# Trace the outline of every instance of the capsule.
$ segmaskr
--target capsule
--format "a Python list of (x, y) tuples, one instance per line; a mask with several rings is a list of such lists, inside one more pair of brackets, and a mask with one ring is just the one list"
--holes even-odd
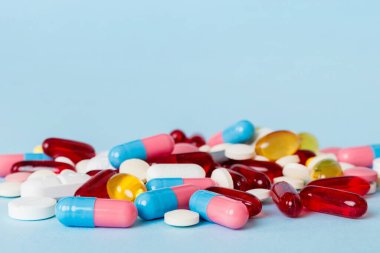
[(18, 154), (4, 155), (0, 155), (0, 177), (3, 177), (11, 173), (12, 166), (17, 162), (21, 161), (30, 160), (52, 160), (52, 158), (44, 154), (40, 153), (26, 153), (24, 154)]
[(236, 229), (242, 228), (247, 222), (249, 218), (249, 213), (247, 207), (240, 201), (235, 200), (224, 196), (223, 195), (205, 190), (201, 190), (196, 192), (191, 196), (189, 204), (191, 210), (200, 214), (201, 217), (206, 220), (229, 228)]
[(341, 190), (350, 192), (358, 194), (362, 196), (366, 195), (369, 192), (370, 188), (370, 184), (365, 180), (359, 177), (355, 176), (340, 176), (342, 177), (337, 177), (327, 178), (315, 180), (309, 183), (308, 186), (312, 185), (326, 187)]
[(183, 131), (179, 129), (177, 129), (173, 130), (170, 134), (170, 135), (173, 139), (176, 144), (179, 143), (184, 143), (188, 141), (186, 140), (188, 140), (186, 135)]
[(204, 178), (205, 176), (205, 172), (202, 167), (196, 164), (153, 164), (153, 165), (149, 167), (146, 174), (147, 178), (148, 181), (155, 178), (179, 178), (177, 177), (184, 178)]
[(364, 167), (353, 167), (355, 168), (346, 169), (343, 173), (344, 175), (349, 176), (354, 176), (362, 178), (370, 184), (370, 188), (368, 192), (368, 194), (372, 194), (376, 192), (377, 188), (378, 173), (375, 170)]
[(118, 173), (118, 171), (109, 169), (101, 171), (94, 175), (75, 192), (74, 196), (89, 197), (105, 198), (109, 198), (109, 196), (107, 190), (107, 183), (110, 178)]
[(271, 195), (273, 200), (281, 212), (282, 212), (287, 216), (293, 218), (294, 218), (298, 217), (301, 213), (302, 209), (302, 205), (300, 197), (296, 190), (288, 183), (283, 181), (281, 182), (275, 183), (272, 187)]
[(255, 128), (254, 126), (250, 121), (246, 120), (241, 120), (233, 125), (220, 132), (219, 132), (213, 136), (208, 140), (208, 144), (209, 146), (213, 146), (224, 143), (231, 143), (233, 144), (238, 143), (244, 143), (248, 141), (253, 138), (255, 132)]
[(230, 170), (232, 169), (227, 169), (232, 179), (233, 183), (233, 188), (237, 190), (245, 191), (248, 190), (249, 186), (248, 185), (248, 181), (246, 177), (242, 174), (236, 171)]
[(319, 144), (317, 139), (313, 134), (306, 132), (302, 132), (298, 134), (298, 135), (300, 139), (300, 146), (299, 148), (303, 150), (308, 150), (314, 152), (318, 152), (319, 148)]
[(251, 194), (246, 192), (227, 188), (221, 187), (217, 187), (213, 186), (206, 189), (208, 191), (214, 192), (235, 200), (240, 201), (247, 207), (249, 213), (249, 217), (252, 217), (257, 215), (261, 212), (262, 208), (262, 204), (261, 202), (258, 198)]
[(216, 186), (216, 183), (210, 178), (157, 178), (150, 180), (146, 185), (147, 191), (156, 190), (163, 188), (178, 186), (187, 184), (188, 185), (193, 185), (198, 187), (201, 189), (205, 189), (212, 186)]
[(81, 142), (70, 140), (58, 138), (48, 138), (42, 143), (42, 147), (45, 154), (49, 156), (54, 158), (63, 156), (69, 158), (72, 162), (77, 163), (82, 160), (89, 159), (95, 156), (95, 150), (91, 145)]
[(340, 165), (337, 161), (330, 159), (325, 159), (316, 163), (312, 168), (311, 178), (314, 180), (322, 178), (336, 177), (344, 175)]
[(362, 216), (366, 213), (367, 209), (367, 204), (366, 200), (357, 194), (331, 188), (324, 187), (318, 186), (306, 186), (300, 193), (303, 205), (308, 209), (315, 212), (319, 212), (334, 215), (340, 216), (348, 218), (358, 218)]
[(169, 188), (164, 188), (157, 190), (149, 191), (141, 194), (136, 198), (135, 202), (138, 212), (139, 217), (145, 220), (150, 220), (164, 217), (164, 213), (177, 209), (188, 209), (189, 202), (190, 196), (200, 188), (192, 185), (183, 185)]
[(300, 161), (299, 163), (303, 165), (305, 165), (308, 159), (309, 160), (311, 158), (316, 156), (317, 155), (313, 152), (309, 150), (300, 150), (302, 149), (298, 150), (295, 154), (296, 155), (299, 157)]
[(375, 145), (363, 146), (347, 148), (343, 148), (339, 150), (337, 157), (339, 162), (343, 162), (352, 164), (358, 166), (369, 167), (372, 165), (372, 161), (377, 158), (380, 157), (380, 143)]
[(137, 196), (144, 192), (146, 192), (146, 188), (143, 182), (136, 177), (130, 174), (122, 173), (114, 175), (107, 181), (107, 192), (110, 198), (113, 199), (123, 200), (134, 201)]
[(124, 228), (132, 226), (137, 218), (137, 210), (133, 203), (128, 201), (105, 199), (89, 197), (67, 197), (62, 199), (57, 203), (55, 213), (57, 218), (63, 225), (71, 227), (115, 227)]
[(195, 146), (191, 144), (185, 143), (179, 143), (174, 145), (174, 150), (173, 148), (172, 154), (182, 154), (189, 153), (198, 152), (198, 148)]
[(29, 161), (23, 161), (17, 162), (13, 165), (11, 169), (11, 173), (22, 172), (32, 172), (43, 169), (44, 170), (49, 170), (59, 175), (61, 171), (66, 170), (70, 170), (75, 171), (75, 168), (71, 165), (66, 163), (49, 160), (40, 160), (42, 161), (35, 160), (31, 161), (27, 160)]
[(204, 140), (203, 136), (199, 135), (194, 135), (190, 137), (187, 141), (187, 143), (191, 144), (197, 147), (198, 148), (206, 144), (205, 139)]
[(230, 167), (230, 170), (235, 171), (243, 175), (247, 180), (247, 190), (254, 189), (258, 188), (271, 189), (271, 182), (267, 175), (254, 169), (244, 165), (242, 165), (237, 164)]
[(162, 134), (150, 137), (139, 140), (137, 140), (113, 147), (109, 153), (109, 158), (111, 165), (116, 168), (120, 167), (121, 163), (128, 159), (137, 158), (150, 161), (166, 156), (170, 155), (174, 149), (174, 140), (170, 135), (166, 134)]

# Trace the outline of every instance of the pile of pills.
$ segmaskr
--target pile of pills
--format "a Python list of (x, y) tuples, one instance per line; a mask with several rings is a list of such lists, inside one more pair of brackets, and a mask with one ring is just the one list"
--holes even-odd
[(71, 227), (131, 227), (138, 217), (146, 221), (163, 218), (166, 224), (179, 227), (193, 226), (204, 220), (234, 229), (242, 228), (251, 219), (261, 213), (263, 204), (274, 203), (283, 214), (291, 218), (301, 217), (305, 212), (317, 212), (349, 218), (361, 218), (367, 211), (366, 195), (375, 193), (379, 179), (380, 165), (380, 145), (346, 148), (334, 148), (319, 149), (318, 140), (310, 133), (296, 133), (284, 130), (275, 131), (267, 128), (256, 128), (249, 120), (242, 120), (206, 140), (200, 135), (188, 137), (180, 130), (175, 130), (168, 134), (161, 134), (115, 146), (108, 151), (97, 153), (91, 145), (81, 142), (57, 138), (48, 138), (30, 154), (0, 155), (0, 176), (5, 178), (0, 185), (0, 197), (10, 198), (8, 205), (8, 213), (11, 218), (21, 220), (44, 220), (55, 216), (63, 225)]

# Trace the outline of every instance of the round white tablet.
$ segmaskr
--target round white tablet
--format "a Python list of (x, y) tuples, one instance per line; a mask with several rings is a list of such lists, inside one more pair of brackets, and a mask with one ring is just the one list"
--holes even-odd
[(304, 186), (304, 181), (299, 179), (291, 178), (283, 176), (282, 177), (278, 177), (273, 179), (274, 183), (285, 181), (286, 182), (292, 186), (297, 190), (299, 190), (303, 188)]
[(231, 145), (230, 143), (224, 143), (216, 145), (212, 147), (211, 146), (210, 152), (215, 152), (224, 151), (227, 147)]
[(227, 169), (223, 168), (218, 168), (214, 170), (211, 175), (211, 179), (212, 179), (216, 182), (218, 186), (228, 188), (233, 189), (233, 180), (230, 174)]
[(88, 162), (89, 164), (90, 159), (84, 159), (86, 160), (81, 160), (81, 161), (77, 163), (75, 167), (77, 172), (80, 173), (84, 174), (88, 172), (87, 168)]
[(0, 197), (16, 197), (20, 196), (20, 191), (21, 183), (19, 182), (4, 182), (0, 183)]
[(55, 173), (50, 170), (42, 169), (41, 170), (37, 170), (31, 174), (28, 178), (29, 179), (37, 179), (47, 177), (54, 176), (58, 176)]
[(57, 162), (60, 162), (68, 164), (73, 166), (74, 168), (75, 166), (74, 162), (72, 162), (69, 158), (61, 156), (60, 157), (56, 157), (54, 160)]
[(139, 159), (128, 159), (121, 164), (119, 169), (119, 173), (125, 173), (130, 174), (138, 178), (143, 181), (146, 181), (147, 173), (147, 171), (150, 166), (148, 163), (143, 160)]
[(234, 144), (226, 147), (225, 152), (225, 156), (228, 158), (235, 160), (243, 160), (252, 159), (255, 153), (254, 154), (254, 149), (251, 145), (241, 144)]
[(211, 147), (208, 145), (204, 145), (200, 147), (199, 146), (199, 151), (202, 152), (210, 152)]
[(56, 200), (51, 198), (43, 197), (23, 197), (14, 200), (8, 203), (8, 215), (12, 218), (20, 220), (37, 220), (46, 219), (55, 216), (55, 208)]
[(310, 169), (305, 166), (301, 164), (295, 163), (288, 163), (283, 169), (283, 175), (290, 178), (299, 179), (305, 181), (309, 181), (310, 179)]
[(199, 222), (199, 214), (195, 212), (189, 210), (184, 209), (180, 209), (176, 210), (170, 211), (164, 214), (164, 222), (169, 225), (173, 226), (182, 227), (192, 226), (198, 224)]
[(271, 190), (262, 188), (258, 188), (256, 189), (252, 189), (247, 191), (247, 193), (249, 193), (253, 195), (258, 198), (262, 202), (267, 200), (271, 198), (270, 191), (271, 193)]
[(299, 163), (300, 161), (300, 159), (298, 155), (288, 155), (290, 156), (285, 156), (277, 160), (276, 163), (282, 167), (283, 167), (288, 164), (291, 163)]

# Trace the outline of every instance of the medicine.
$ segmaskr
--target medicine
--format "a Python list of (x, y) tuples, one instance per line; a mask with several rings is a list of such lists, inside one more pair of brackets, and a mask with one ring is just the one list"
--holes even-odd
[(5, 181), (10, 182), (16, 182), (21, 183), (27, 180), (28, 178), (32, 173), (28, 172), (18, 172), (10, 174), (5, 177)]
[(1, 182), (0, 185), (0, 197), (7, 197), (9, 198), (16, 197), (20, 196), (20, 187), (21, 183), (17, 182)]
[(340, 216), (348, 218), (358, 218), (362, 216), (366, 213), (367, 209), (367, 203), (365, 199), (356, 194), (345, 191), (324, 187), (317, 186), (306, 186), (300, 193), (303, 205), (308, 209), (315, 212), (319, 212), (334, 215)]
[(376, 192), (377, 188), (378, 173), (375, 170), (364, 167), (354, 167), (356, 168), (347, 169), (342, 173), (346, 176), (356, 176), (361, 178), (365, 180), (370, 184), (370, 188), (368, 192), (368, 194), (372, 194)]
[(198, 148), (206, 144), (205, 139), (200, 135), (194, 135), (189, 138), (188, 137), (187, 143), (195, 146)]
[(56, 200), (52, 198), (44, 197), (22, 197), (11, 201), (8, 204), (8, 214), (12, 219), (31, 221), (47, 219), (55, 216), (55, 208)]
[(223, 168), (218, 168), (214, 170), (211, 175), (211, 179), (216, 182), (218, 186), (227, 188), (232, 189), (234, 188), (234, 183), (232, 177), (227, 169)]
[(380, 157), (380, 144), (375, 144), (377, 145), (362, 146), (358, 147), (344, 148), (340, 149), (337, 156), (339, 162), (343, 162), (352, 164), (358, 166), (366, 167), (370, 167), (372, 165), (372, 161), (375, 159)]
[(241, 202), (224, 196), (216, 193), (204, 190), (199, 190), (191, 196), (189, 205), (191, 210), (200, 214), (201, 217), (206, 220), (229, 228), (236, 229), (242, 228), (247, 222), (249, 218), (248, 210), (245, 205)]
[(271, 197), (271, 190), (267, 189), (262, 189), (258, 188), (256, 189), (252, 189), (247, 191), (247, 193), (249, 193), (253, 195), (258, 198), (261, 202), (264, 202), (270, 199)]
[(366, 195), (369, 192), (370, 188), (370, 184), (365, 180), (357, 176), (340, 176), (342, 177), (337, 177), (327, 178), (315, 180), (309, 183), (308, 186), (312, 185), (315, 186), (319, 186), (331, 188), (350, 192), (358, 194), (362, 196)]
[(108, 170), (104, 170), (99, 172), (93, 176), (79, 188), (77, 190), (73, 196), (90, 197), (105, 198), (109, 198), (109, 196), (107, 190), (107, 183), (110, 178), (118, 173), (116, 170), (112, 170), (110, 169)]
[(233, 189), (235, 189), (239, 190), (244, 191), (248, 190), (248, 181), (246, 177), (242, 174), (238, 172), (228, 169), (227, 170), (232, 178), (233, 184)]
[(11, 169), (13, 164), (20, 161), (31, 160), (52, 160), (52, 158), (44, 154), (38, 153), (25, 153), (27, 154), (0, 155), (0, 177), (3, 177), (11, 173)]
[(313, 152), (308, 150), (299, 150), (294, 154), (298, 156), (300, 160), (299, 163), (303, 165), (305, 165), (307, 161), (311, 158), (316, 156), (317, 155)]
[(291, 186), (297, 190), (299, 190), (303, 188), (305, 184), (303, 180), (289, 177), (283, 176), (281, 177), (274, 178), (274, 183), (282, 182), (286, 182), (291, 185)]
[(344, 175), (343, 174), (343, 172), (341, 168), (339, 163), (337, 161), (330, 159), (325, 159), (327, 160), (322, 160), (316, 164), (312, 167), (311, 178), (313, 180), (319, 179), (322, 178), (336, 177)]
[(271, 191), (272, 198), (275, 203), (281, 212), (285, 214), (285, 215), (289, 217), (294, 218), (298, 217), (301, 213), (302, 209), (302, 205), (300, 197), (296, 190), (289, 184), (286, 182), (282, 181), (282, 182), (275, 183), (272, 187), (272, 193)]
[(183, 185), (169, 188), (164, 188), (157, 190), (149, 191), (141, 194), (137, 197), (135, 201), (135, 205), (137, 208), (139, 217), (145, 220), (151, 220), (164, 217), (164, 214), (170, 211), (178, 209), (189, 209), (189, 200), (192, 194), (200, 189), (196, 186), (190, 185)]
[(235, 200), (240, 201), (245, 205), (249, 213), (249, 217), (253, 217), (257, 215), (261, 212), (262, 208), (262, 204), (260, 200), (255, 196), (247, 192), (245, 192), (238, 190), (230, 189), (222, 187), (210, 187), (205, 190), (209, 191), (214, 192)]
[(55, 211), (57, 219), (65, 226), (74, 227), (117, 227), (124, 228), (132, 226), (137, 218), (137, 211), (133, 203), (129, 201), (81, 197), (68, 197), (62, 199), (57, 203)]
[(107, 185), (107, 191), (110, 198), (113, 199), (133, 201), (135, 200), (137, 196), (144, 192), (146, 192), (146, 188), (143, 182), (134, 176), (129, 174), (120, 173), (113, 176), (108, 180)]
[(233, 125), (220, 132), (219, 132), (213, 136), (208, 140), (208, 144), (209, 146), (213, 146), (224, 143), (232, 143), (230, 144), (244, 143), (248, 141), (253, 138), (255, 132), (255, 128), (253, 124), (249, 121), (245, 120), (241, 120)]
[(177, 129), (173, 130), (170, 134), (170, 135), (173, 139), (175, 143), (183, 143), (187, 142), (188, 139), (186, 135), (183, 131), (179, 129)]
[(319, 145), (318, 141), (316, 137), (310, 133), (306, 132), (302, 132), (298, 134), (298, 135), (300, 139), (300, 149), (303, 150), (309, 150), (313, 152), (318, 152), (319, 150)]
[(198, 148), (195, 146), (191, 144), (185, 143), (179, 143), (174, 145), (174, 151), (173, 149), (172, 154), (180, 154), (189, 153), (198, 152)]
[(232, 144), (225, 149), (225, 156), (228, 158), (236, 160), (244, 160), (251, 159), (253, 158), (255, 154), (254, 149), (251, 145), (243, 144)]
[(310, 173), (311, 171), (305, 166), (301, 164), (295, 163), (290, 163), (286, 165), (285, 165), (283, 169), (283, 175), (287, 177), (301, 180), (305, 182), (310, 180)]
[(201, 189), (205, 189), (212, 186), (216, 186), (216, 185), (215, 181), (210, 178), (157, 178), (151, 180), (147, 182), (146, 186), (148, 191), (153, 190), (157, 190), (163, 188), (172, 187), (182, 185), (193, 185), (198, 187)]
[(64, 170), (70, 170), (75, 171), (75, 167), (69, 164), (61, 162), (44, 160), (46, 161), (31, 161), (27, 160), (29, 161), (24, 161), (16, 162), (11, 168), (11, 173), (24, 172), (33, 172), (39, 170), (49, 170), (57, 174), (61, 173)]
[(235, 171), (243, 175), (247, 180), (247, 190), (258, 188), (272, 189), (271, 188), (271, 182), (267, 175), (252, 168), (244, 165), (238, 165), (238, 164), (231, 167), (230, 166), (230, 170)]
[(49, 156), (53, 158), (62, 157), (66, 157), (71, 160), (75, 164), (82, 160), (86, 159), (90, 159), (95, 156), (95, 152), (94, 148), (90, 145), (86, 143), (70, 140), (58, 138), (48, 138), (43, 141), (42, 146), (44, 153)]
[(150, 167), (148, 163), (143, 160), (139, 159), (128, 159), (122, 163), (119, 169), (120, 174), (121, 173), (125, 173), (130, 174), (138, 178), (144, 182), (146, 181), (147, 173), (148, 168)]
[(153, 164), (147, 171), (147, 179), (148, 181), (155, 178), (205, 178), (205, 172), (202, 167), (196, 164)]
[(195, 225), (199, 223), (199, 214), (195, 212), (189, 210), (183, 209), (179, 209), (171, 211), (170, 211), (164, 214), (164, 222), (169, 225), (177, 227), (186, 227)]
[(161, 134), (154, 136), (150, 137), (139, 140), (137, 140), (113, 147), (109, 153), (109, 160), (112, 166), (119, 168), (122, 162), (129, 159), (136, 158), (149, 161), (157, 159), (161, 157), (167, 156), (171, 154), (174, 149), (174, 140), (170, 135), (166, 134)]

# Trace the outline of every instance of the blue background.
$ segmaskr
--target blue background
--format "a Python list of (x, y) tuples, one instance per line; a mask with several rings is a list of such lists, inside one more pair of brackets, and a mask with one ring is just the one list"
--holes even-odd
[[(379, 53), (379, 1), (291, 1), (165, 1), (42, 1), (0, 1), (0, 153), (28, 152), (46, 137), (56, 136), (90, 142), (99, 150), (105, 150), (116, 144), (162, 132), (168, 132), (177, 127), (184, 129), (188, 133), (201, 132), (207, 136), (242, 118), (250, 119), (257, 125), (276, 129), (307, 130), (318, 136), (322, 146), (347, 146), (380, 142), (378, 111), (380, 58)], [(42, 222), (18, 222), (6, 218), (6, 200), (0, 200), (0, 240), (2, 249), (27, 249), (30, 253), (53, 248), (60, 251), (74, 250), (156, 251), (189, 252), (198, 251), (245, 252), (277, 251), (312, 252), (327, 250), (339, 252), (354, 252), (360, 249), (379, 250), (377, 240), (380, 223), (380, 199), (376, 196), (369, 199), (370, 213), (366, 219), (350, 220), (325, 215), (311, 214), (296, 220), (285, 218), (271, 205), (264, 208), (268, 217), (256, 219), (241, 231), (232, 231), (208, 223), (192, 229), (177, 229), (165, 226), (161, 221), (137, 224), (135, 228), (126, 230), (100, 229), (73, 229), (62, 227), (55, 219)]]

